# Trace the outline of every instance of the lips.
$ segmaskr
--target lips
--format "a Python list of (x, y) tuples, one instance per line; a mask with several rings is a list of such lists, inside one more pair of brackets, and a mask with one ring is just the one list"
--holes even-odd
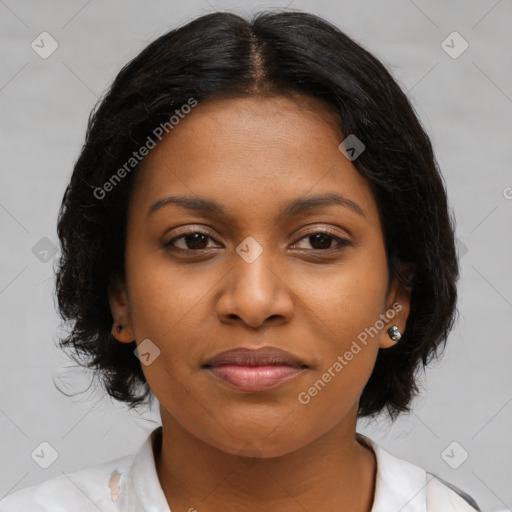
[(222, 352), (213, 357), (206, 362), (202, 367), (214, 367), (224, 365), (258, 366), (281, 365), (303, 368), (307, 368), (307, 365), (301, 360), (295, 356), (285, 351), (275, 347), (263, 347), (257, 350), (244, 348), (237, 348)]
[(219, 354), (208, 360), (202, 367), (217, 379), (223, 382), (232, 388), (243, 391), (254, 392), (268, 391), (277, 387), (289, 380), (302, 373), (309, 368), (302, 360), (283, 350), (273, 347), (264, 347), (257, 350), (242, 348), (233, 349)]

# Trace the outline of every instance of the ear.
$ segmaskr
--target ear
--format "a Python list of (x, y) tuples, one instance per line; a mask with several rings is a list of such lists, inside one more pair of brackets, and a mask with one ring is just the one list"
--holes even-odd
[[(118, 277), (110, 280), (108, 291), (110, 308), (114, 321), (112, 329), (113, 336), (119, 341), (125, 343), (133, 342), (135, 338), (132, 325), (130, 305), (127, 299), (126, 286)], [(122, 326), (122, 330), (118, 333), (118, 326)]]
[[(388, 329), (395, 324), (403, 337), (410, 310), (410, 296), (412, 289), (407, 287), (400, 283), (396, 275), (392, 280), (386, 300), (385, 309), (381, 317), (384, 323), (384, 327), (380, 333), (379, 348), (384, 349), (389, 348), (399, 343), (389, 336)], [(402, 262), (399, 266), (401, 273), (411, 282), (414, 274), (414, 265)]]

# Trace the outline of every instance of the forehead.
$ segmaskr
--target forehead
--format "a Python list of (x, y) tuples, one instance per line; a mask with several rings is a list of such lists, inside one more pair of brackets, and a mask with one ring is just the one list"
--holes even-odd
[(357, 202), (370, 217), (378, 214), (372, 193), (367, 182), (338, 148), (343, 138), (340, 119), (327, 104), (317, 99), (295, 95), (288, 97), (253, 97), (210, 100), (200, 104), (180, 120), (144, 160), (138, 175), (132, 200), (133, 207), (146, 213), (153, 203), (166, 195), (181, 195), (207, 197), (234, 209), (252, 206), (269, 211), (275, 207), (276, 211), (291, 198), (336, 192)]

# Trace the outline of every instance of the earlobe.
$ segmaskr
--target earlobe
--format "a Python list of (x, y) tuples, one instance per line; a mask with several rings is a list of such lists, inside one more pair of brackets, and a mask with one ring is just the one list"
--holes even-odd
[[(384, 314), (384, 320), (385, 324), (380, 336), (379, 348), (386, 349), (398, 344), (404, 333), (410, 309), (410, 300), (411, 290), (402, 285), (395, 276), (390, 290)], [(412, 281), (412, 271), (409, 265), (406, 267), (408, 279)]]
[(125, 287), (118, 279), (110, 281), (108, 291), (110, 308), (113, 319), (112, 334), (117, 340), (123, 343), (131, 343), (135, 338), (132, 327), (130, 306), (127, 299)]

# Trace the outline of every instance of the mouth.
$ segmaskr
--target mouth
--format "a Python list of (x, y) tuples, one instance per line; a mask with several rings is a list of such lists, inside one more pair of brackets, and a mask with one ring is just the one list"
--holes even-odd
[(215, 377), (235, 389), (252, 392), (266, 391), (276, 388), (310, 368), (303, 361), (289, 353), (274, 347), (263, 347), (257, 350), (242, 348), (233, 349), (219, 354), (207, 361), (202, 367)]

